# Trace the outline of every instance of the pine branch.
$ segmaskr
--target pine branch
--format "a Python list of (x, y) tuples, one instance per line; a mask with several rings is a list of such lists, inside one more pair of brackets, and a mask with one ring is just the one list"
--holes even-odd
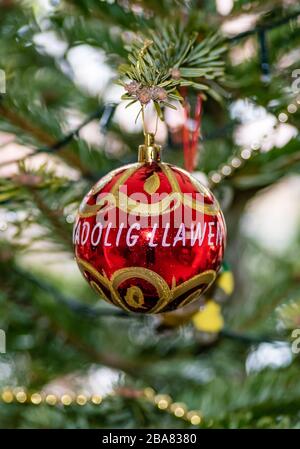
[[(88, 343), (87, 332), (80, 332), (79, 327), (82, 319), (79, 315), (68, 317), (67, 308), (63, 309), (51, 306), (40, 299), (40, 295), (30, 297), (31, 305), (35, 307), (35, 318), (43, 317), (47, 316), (50, 324), (50, 330), (56, 335), (63, 335), (65, 341), (73, 347), (84, 356), (88, 357), (92, 363), (98, 363), (108, 367), (122, 371), (136, 378), (143, 372), (144, 366), (137, 362), (125, 359), (121, 355), (111, 352), (100, 351)], [(24, 271), (12, 262), (10, 270), (23, 279), (22, 286), (26, 280), (39, 287), (42, 285), (39, 280)], [(60, 319), (63, 317), (63, 321)], [(85, 325), (84, 329), (87, 329)]]
[[(224, 79), (224, 62), (221, 58), (227, 48), (218, 33), (199, 41), (198, 33), (189, 34), (181, 25), (168, 25), (164, 22), (157, 26), (155, 30), (150, 30), (128, 46), (128, 63), (119, 67), (120, 78), (118, 83), (123, 86), (126, 92), (122, 99), (130, 101), (129, 105), (139, 101), (142, 106), (153, 100), (158, 114), (162, 118), (161, 106), (174, 107), (171, 101), (183, 101), (178, 89), (184, 86), (188, 86), (201, 92), (204, 98), (209, 95), (216, 99), (222, 101), (218, 87), (218, 83)], [(215, 80), (214, 85), (211, 84), (211, 80)]]
[(101, 352), (92, 347), (84, 342), (80, 338), (77, 333), (72, 332), (69, 330), (63, 329), (59, 326), (52, 320), (51, 323), (54, 333), (63, 333), (67, 343), (71, 344), (75, 348), (80, 352), (88, 356), (93, 363), (98, 363), (102, 365), (106, 366), (110, 368), (120, 370), (134, 377), (138, 377), (140, 372), (141, 368), (138, 363), (126, 360), (122, 358), (119, 354), (115, 354), (112, 352)]
[[(11, 110), (2, 104), (0, 106), (0, 115), (9, 122), (13, 125), (21, 130), (30, 136), (34, 138), (46, 146), (51, 147), (55, 145), (57, 141), (46, 132), (37, 127), (29, 121), (14, 111)], [(85, 175), (89, 174), (86, 169), (82, 164), (80, 160), (74, 153), (66, 148), (62, 150), (59, 154), (59, 156), (74, 167), (78, 169)]]
[(62, 224), (60, 219), (61, 215), (61, 211), (54, 210), (49, 207), (42, 198), (38, 191), (33, 187), (28, 187), (33, 200), (38, 208), (56, 233), (56, 234), (64, 244), (70, 251), (73, 251), (73, 247), (70, 234), (68, 230), (64, 228)]

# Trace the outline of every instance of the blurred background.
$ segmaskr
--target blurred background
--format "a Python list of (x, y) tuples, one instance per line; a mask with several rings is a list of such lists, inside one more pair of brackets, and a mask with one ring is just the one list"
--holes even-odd
[[(50, 0), (0, 0), (0, 328), (6, 336), (6, 343), (2, 340), (0, 359), (0, 428), (29, 428), (158, 427), (162, 428), (201, 427), (300, 428), (300, 384), (299, 357), (292, 332), (300, 326), (300, 153), (299, 130), (300, 104), (300, 3), (293, 0), (254, 1), (234, 0), (198, 1), (152, 0), (148, 1)], [(72, 229), (78, 206), (86, 192), (103, 175), (122, 164), (137, 161), (137, 147), (142, 141), (142, 121), (135, 122), (138, 106), (127, 109), (120, 99), (122, 88), (114, 83), (118, 65), (126, 59), (124, 44), (132, 40), (137, 32), (157, 27), (157, 18), (184, 21), (190, 31), (196, 30), (203, 36), (212, 31), (220, 30), (228, 44), (224, 105), (209, 98), (204, 105), (198, 162), (194, 175), (212, 189), (220, 202), (227, 222), (228, 240), (224, 266), (218, 281), (206, 295), (212, 306), (207, 310), (198, 307), (170, 316), (124, 315), (98, 298), (81, 276), (73, 256)], [(186, 124), (182, 107), (176, 110), (165, 110), (165, 121), (159, 123), (157, 139), (164, 147), (163, 160), (183, 167), (182, 129)], [(52, 406), (42, 403), (38, 406), (28, 399), (11, 401), (6, 386), (51, 394), (58, 398), (68, 394), (74, 402)], [(100, 405), (75, 403), (74, 394), (89, 398), (92, 394), (103, 397)], [(155, 117), (148, 107), (147, 121), (150, 127)], [(189, 91), (189, 103), (194, 104), (196, 93)], [(149, 386), (164, 397), (153, 398)], [(15, 396), (22, 390), (12, 390)]]

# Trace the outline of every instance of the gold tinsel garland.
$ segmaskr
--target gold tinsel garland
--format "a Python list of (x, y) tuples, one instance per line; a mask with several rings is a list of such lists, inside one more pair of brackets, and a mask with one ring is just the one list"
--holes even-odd
[[(101, 405), (104, 400), (109, 397), (116, 396), (116, 391), (104, 397), (98, 394), (89, 395), (82, 393), (78, 394), (74, 392), (70, 393), (65, 393), (61, 395), (43, 392), (29, 392), (25, 387), (6, 387), (0, 391), (0, 402), (7, 404), (14, 403), (28, 405), (35, 405), (62, 406), (67, 407), (72, 405), (81, 406), (92, 405), (97, 406)], [(186, 404), (182, 402), (175, 402), (169, 395), (163, 394), (157, 394), (153, 389), (149, 387), (135, 393), (139, 393), (130, 397), (138, 397), (144, 399), (152, 404), (158, 409), (169, 413), (173, 415), (177, 418), (182, 419), (190, 423), (191, 425), (198, 426), (202, 423), (203, 417), (201, 412), (196, 410), (189, 410)], [(128, 397), (131, 395), (123, 395)]]

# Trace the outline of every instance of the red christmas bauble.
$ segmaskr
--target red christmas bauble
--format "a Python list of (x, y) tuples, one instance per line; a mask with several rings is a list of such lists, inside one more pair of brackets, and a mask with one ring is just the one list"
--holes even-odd
[(156, 146), (141, 146), (142, 151), (141, 162), (125, 166), (111, 172), (98, 181), (85, 197), (80, 207), (73, 234), (77, 262), (84, 276), (94, 290), (110, 303), (129, 311), (144, 313), (160, 313), (174, 310), (187, 304), (196, 299), (213, 283), (222, 261), (226, 237), (226, 229), (223, 215), (213, 194), (187, 172), (175, 166), (160, 162)]

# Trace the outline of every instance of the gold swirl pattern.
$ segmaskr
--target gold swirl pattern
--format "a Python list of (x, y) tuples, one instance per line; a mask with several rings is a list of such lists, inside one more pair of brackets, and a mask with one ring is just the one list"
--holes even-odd
[(214, 281), (217, 273), (213, 270), (207, 270), (197, 275), (177, 286), (173, 283), (171, 290), (165, 280), (158, 274), (150, 269), (139, 267), (133, 267), (120, 269), (115, 272), (110, 280), (106, 276), (99, 273), (93, 266), (83, 259), (77, 258), (77, 262), (82, 273), (86, 277), (85, 271), (93, 278), (90, 282), (93, 289), (107, 301), (127, 311), (131, 308), (136, 309), (147, 309), (144, 296), (142, 291), (138, 286), (134, 285), (129, 286), (123, 299), (118, 290), (122, 283), (126, 281), (140, 279), (145, 280), (155, 288), (158, 299), (157, 303), (146, 312), (149, 313), (159, 313), (168, 305), (175, 301), (180, 303), (175, 306), (182, 306), (187, 304), (198, 298)]
[(113, 275), (111, 280), (112, 282), (112, 287), (117, 290), (121, 284), (125, 281), (136, 278), (145, 280), (151, 284), (156, 289), (157, 295), (160, 298), (158, 302), (155, 306), (150, 312), (155, 313), (166, 305), (170, 302), (170, 290), (168, 285), (162, 277), (155, 272), (149, 269), (140, 267), (133, 267), (129, 268), (124, 268), (116, 271)]
[(131, 286), (133, 287), (128, 288), (125, 296), (125, 299), (128, 305), (133, 308), (145, 308), (144, 301), (144, 296), (142, 291), (139, 287), (135, 286)]
[[(176, 177), (171, 167), (163, 163), (158, 164), (168, 180), (173, 191), (158, 202), (152, 203), (143, 203), (128, 196), (119, 189), (142, 164), (138, 163), (129, 165), (116, 182), (110, 192), (99, 198), (97, 204), (91, 205), (87, 204), (87, 197), (85, 197), (79, 208), (79, 217), (89, 217), (97, 215), (100, 211), (105, 212), (116, 207), (126, 213), (144, 217), (151, 216), (162, 215), (176, 210), (180, 205), (184, 205), (207, 215), (214, 216), (220, 212), (220, 208), (218, 202), (214, 199), (214, 204), (205, 204), (204, 200), (200, 202), (193, 198), (192, 195), (182, 193)], [(159, 177), (155, 171), (146, 181), (144, 187), (147, 192), (151, 194), (155, 192), (159, 186)], [(92, 194), (99, 193), (107, 183), (111, 181), (118, 170), (115, 171), (101, 179), (91, 191)], [(198, 192), (207, 197), (209, 192), (201, 183), (184, 171), (176, 168), (180, 172), (188, 176), (191, 181)]]
[[(137, 163), (135, 164), (129, 164), (126, 166), (112, 171), (99, 180), (89, 193), (83, 200), (79, 208), (79, 216), (85, 218), (93, 216), (97, 214), (103, 207), (105, 203), (109, 203), (110, 208), (115, 207), (118, 202), (109, 202), (108, 198), (116, 198), (116, 194), (119, 190), (119, 187), (127, 181), (127, 179), (143, 164)], [(107, 198), (102, 198), (100, 199), (99, 203), (90, 206), (87, 202), (89, 195), (95, 195), (101, 191), (119, 172), (125, 170), (114, 185), (110, 192), (108, 193)]]
[[(161, 200), (153, 203), (142, 203), (134, 199), (120, 191), (115, 198), (116, 204), (123, 212), (137, 216), (147, 217), (150, 216), (158, 216), (169, 213), (177, 209), (182, 203), (182, 199), (180, 193), (175, 192), (168, 194)], [(103, 200), (105, 201), (105, 197)]]
[[(203, 199), (201, 203), (193, 199), (191, 195), (185, 194), (182, 193), (176, 177), (171, 167), (167, 164), (161, 163), (159, 165), (166, 176), (172, 188), (173, 192), (176, 192), (180, 194), (181, 202), (182, 204), (200, 212), (207, 215), (216, 215), (220, 210), (219, 203), (214, 199), (214, 204), (205, 204)], [(176, 167), (176, 170), (188, 177), (191, 182), (198, 192), (203, 194), (203, 196), (209, 196), (209, 191), (197, 180), (187, 172), (181, 169)]]
[(110, 192), (112, 195), (116, 195), (119, 191), (120, 187), (131, 177), (133, 173), (135, 173), (138, 168), (144, 164), (138, 163), (134, 163), (136, 164), (132, 164), (128, 165), (128, 167), (115, 183)]
[(202, 184), (201, 183), (198, 179), (193, 176), (188, 172), (181, 168), (176, 166), (175, 169), (178, 172), (184, 175), (189, 178), (190, 181), (198, 192), (202, 193), (205, 196), (210, 196), (210, 192), (208, 188)]
[(124, 171), (124, 175), (125, 175), (126, 172), (126, 176), (125, 176), (121, 175), (121, 176), (117, 182), (117, 188), (128, 179), (128, 178), (136, 169), (142, 165), (143, 164), (137, 163), (135, 164), (128, 164), (124, 166), (118, 168), (110, 172), (100, 179), (92, 188), (90, 192), (91, 195), (94, 195), (100, 192), (118, 173)]
[[(89, 272), (89, 275), (93, 277), (92, 283), (92, 287), (96, 293), (100, 294), (106, 301), (124, 309), (127, 311), (130, 311), (122, 301), (120, 297), (117, 292), (113, 289), (110, 281), (106, 275), (102, 275), (90, 264), (86, 261), (82, 259), (76, 258), (79, 267), (84, 277), (87, 278), (85, 272)], [(94, 286), (97, 285), (97, 288)]]

